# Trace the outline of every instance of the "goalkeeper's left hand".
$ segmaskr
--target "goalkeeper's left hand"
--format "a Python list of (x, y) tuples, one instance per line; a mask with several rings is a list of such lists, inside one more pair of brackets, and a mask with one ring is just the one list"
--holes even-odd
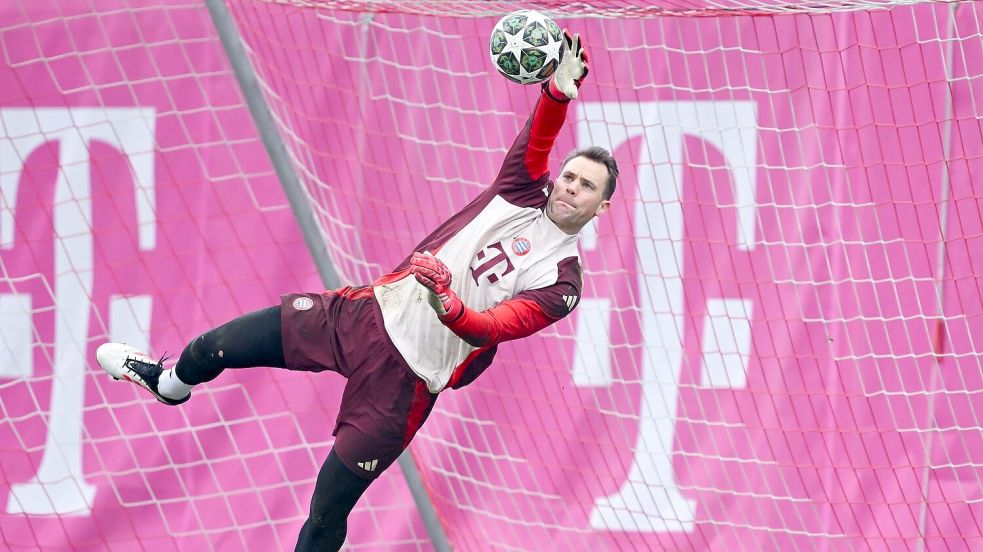
[(452, 276), (446, 265), (430, 253), (422, 254), (414, 252), (410, 260), (410, 268), (417, 281), (429, 290), (428, 302), (435, 311), (443, 324), (455, 321), (463, 314), (464, 308), (463, 302), (450, 288)]
[(581, 42), (579, 34), (574, 34), (572, 38), (568, 32), (564, 30), (565, 51), (551, 82), (556, 89), (570, 99), (576, 99), (580, 85), (589, 72), (588, 55)]

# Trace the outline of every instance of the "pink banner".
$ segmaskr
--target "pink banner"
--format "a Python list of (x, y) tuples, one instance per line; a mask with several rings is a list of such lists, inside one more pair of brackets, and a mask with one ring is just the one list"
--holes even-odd
[[(306, 513), (318, 468), (328, 451), (343, 380), (267, 370), (227, 373), (180, 409), (161, 406), (127, 384), (109, 382), (93, 360), (96, 346), (111, 338), (146, 344), (156, 355), (179, 355), (189, 338), (242, 313), (276, 303), (281, 293), (321, 288), (309, 254), (263, 149), (204, 5), (101, 2), (87, 5), (25, 2), (0, 8), (4, 61), (0, 71), (0, 173), (3, 203), (0, 215), (0, 263), (4, 268), (0, 297), (2, 335), (0, 486), (0, 548), (16, 550), (203, 550), (292, 549)], [(420, 543), (423, 532), (398, 468), (373, 487), (352, 519), (351, 543)]]
[[(981, 15), (974, 4), (928, 4), (885, 11), (756, 17), (559, 20), (584, 34), (592, 54), (592, 71), (557, 146), (556, 160), (573, 147), (596, 143), (614, 150), (623, 170), (612, 211), (584, 236), (585, 293), (577, 312), (540, 335), (501, 347), (496, 365), (466, 390), (445, 393), (412, 450), (454, 548), (545, 550), (672, 549), (957, 549), (983, 546), (980, 527), (980, 364), (975, 343), (983, 318), (975, 245), (983, 228), (975, 183), (983, 172)], [(129, 386), (108, 382), (89, 360), (98, 343), (120, 336), (176, 356), (190, 337), (243, 312), (274, 303), (280, 293), (319, 288), (313, 265), (203, 7), (105, 2), (86, 7), (20, 5), (0, 10), (4, 61), (0, 66), (0, 259), (2, 263), (0, 376), (1, 434), (0, 536), (11, 549), (290, 549), (303, 519), (318, 466), (329, 448), (342, 379), (264, 370), (225, 374), (177, 410), (154, 404)], [(531, 108), (536, 89), (516, 86), (492, 73), (483, 48), (494, 20), (335, 12), (242, 1), (231, 6), (309, 192), (345, 282), (363, 283), (394, 266), (432, 226), (463, 205), (494, 177), (503, 154)], [(353, 517), (348, 542), (380, 550), (429, 546), (400, 473), (395, 467), (374, 485)]]

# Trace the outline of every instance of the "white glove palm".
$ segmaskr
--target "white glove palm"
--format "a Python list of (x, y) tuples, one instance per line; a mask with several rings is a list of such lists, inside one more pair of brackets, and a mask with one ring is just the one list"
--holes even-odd
[(565, 30), (564, 34), (565, 48), (563, 56), (553, 77), (556, 88), (570, 99), (576, 99), (579, 85), (586, 76), (589, 70), (587, 53), (582, 46), (579, 34), (574, 34), (572, 38)]

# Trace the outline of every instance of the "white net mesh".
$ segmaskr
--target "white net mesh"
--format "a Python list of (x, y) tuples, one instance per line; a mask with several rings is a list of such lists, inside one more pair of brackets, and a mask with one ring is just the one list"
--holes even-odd
[[(555, 149), (553, 168), (573, 146), (603, 144), (619, 158), (622, 174), (612, 211), (581, 237), (586, 291), (576, 312), (540, 335), (501, 347), (495, 366), (467, 389), (445, 393), (412, 448), (427, 491), (456, 550), (742, 550), (971, 549), (980, 547), (981, 371), (977, 341), (983, 314), (979, 281), (981, 134), (982, 13), (977, 3), (787, 2), (267, 2), (235, 0), (227, 2), (336, 266), (346, 283), (366, 283), (396, 265), (426, 233), (489, 184), (537, 94), (495, 75), (486, 53), (489, 29), (506, 10), (537, 7), (586, 37), (593, 68)], [(23, 1), (1, 9), (0, 166), (0, 339), (0, 502), (0, 539), (7, 548), (289, 549), (303, 518), (318, 465), (330, 446), (341, 378), (260, 370), (224, 375), (181, 409), (164, 409), (125, 385), (105, 382), (85, 361), (105, 338), (128, 338), (160, 353), (237, 314), (275, 302), (278, 294), (320, 285), (203, 6), (196, 3), (106, 1), (48, 6)], [(353, 516), (348, 545), (359, 550), (430, 548), (396, 467), (374, 485)]]
[(834, 11), (886, 9), (902, 5), (922, 3), (920, 0), (829, 0), (807, 1), (771, 0), (740, 1), (684, 0), (591, 0), (577, 1), (555, 0), (491, 0), (485, 1), (463, 0), (401, 0), (397, 1), (377, 0), (256, 0), (256, 1), (310, 8), (350, 11), (364, 13), (397, 13), (451, 17), (501, 16), (512, 11), (528, 9), (535, 10), (555, 16), (574, 17), (630, 18), (679, 15), (688, 17), (703, 16), (805, 13), (813, 14)]

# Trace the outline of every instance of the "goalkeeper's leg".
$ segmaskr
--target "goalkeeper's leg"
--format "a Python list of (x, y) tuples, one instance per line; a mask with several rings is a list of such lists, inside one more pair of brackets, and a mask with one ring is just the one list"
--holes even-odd
[(302, 526), (295, 550), (296, 552), (321, 551), (338, 551), (344, 543), (347, 533), (347, 518), (360, 497), (368, 487), (372, 480), (360, 477), (347, 468), (332, 449), (319, 472), (311, 503), (309, 517)]
[(178, 405), (188, 400), (192, 386), (215, 379), (225, 368), (240, 368), (261, 366), (285, 367), (280, 318), (280, 307), (276, 306), (241, 316), (200, 336), (188, 344), (182, 353), (177, 365), (172, 369), (164, 369), (163, 360), (156, 360), (130, 346), (120, 343), (106, 343), (99, 347), (96, 353), (99, 364), (109, 375), (118, 380), (128, 380), (151, 392), (159, 401), (169, 405)]
[(282, 368), (286, 366), (283, 351), (280, 314), (281, 306), (274, 306), (244, 315), (205, 333), (191, 341), (183, 351), (173, 371), (179, 381), (190, 386), (214, 380), (225, 368), (273, 367)]

